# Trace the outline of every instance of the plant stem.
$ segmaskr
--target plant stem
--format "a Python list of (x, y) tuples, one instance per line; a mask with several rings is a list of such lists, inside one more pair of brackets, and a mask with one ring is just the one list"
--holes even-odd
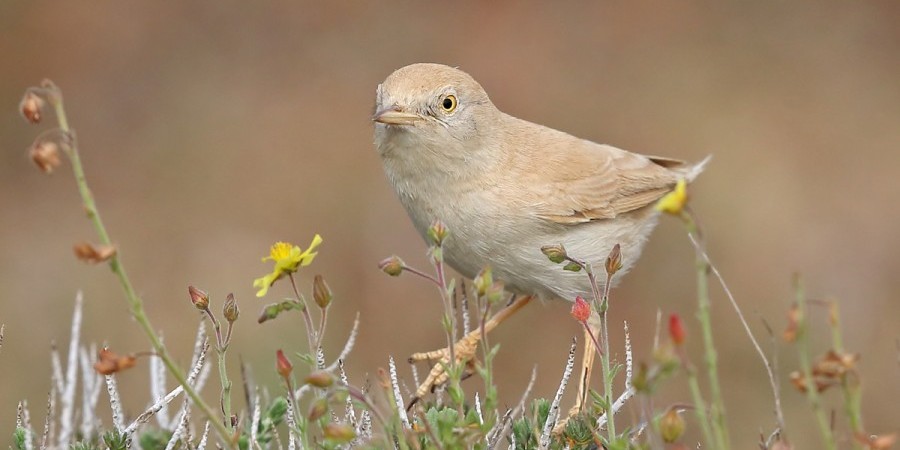
[[(861, 395), (859, 383), (855, 383), (849, 378), (856, 375), (852, 370), (849, 370), (841, 375), (841, 387), (843, 392), (845, 413), (847, 414), (849, 423), (854, 434), (860, 435), (864, 435), (864, 431), (862, 423), (861, 404)], [(839, 309), (836, 301), (831, 301), (829, 305), (830, 326), (834, 351), (839, 355), (843, 356), (844, 352)], [(857, 440), (853, 440), (853, 444), (854, 448), (863, 448), (862, 444)]]
[(313, 322), (309, 313), (307, 304), (299, 292), (293, 273), (289, 273), (288, 276), (290, 280), (292, 288), (298, 303), (301, 305), (301, 312), (305, 321), (309, 347), (310, 348), (310, 352), (314, 359), (317, 358), (318, 348), (314, 346), (317, 340), (315, 336), (315, 330), (313, 327)]
[[(109, 260), (109, 266), (122, 287), (134, 318), (149, 339), (154, 350), (172, 375), (183, 388), (185, 392), (215, 427), (222, 440), (229, 449), (234, 449), (230, 434), (222, 422), (188, 382), (185, 376), (169, 355), (145, 313), (142, 300), (136, 293), (116, 252)], [(48, 100), (54, 108), (60, 128), (70, 141), (61, 146), (69, 157), (84, 208), (96, 231), (102, 245), (113, 245), (98, 211), (91, 191), (88, 185), (80, 158), (75, 137), (68, 123), (61, 92), (58, 87), (49, 82), (45, 82)]]
[(711, 448), (715, 441), (707, 412), (707, 404), (703, 398), (695, 368), (685, 360), (684, 365), (687, 372), (689, 385), (695, 406), (695, 412), (705, 440)]
[(226, 362), (226, 353), (232, 329), (232, 323), (229, 322), (227, 336), (222, 336), (221, 326), (219, 321), (207, 306), (204, 312), (213, 324), (216, 338), (217, 365), (222, 389), (220, 401), (222, 412), (225, 418), (225, 426), (233, 436), (233, 429), (231, 419), (231, 404), (230, 399), (231, 383), (227, 375)]
[[(608, 327), (607, 315), (609, 298), (610, 284), (612, 276), (608, 274), (601, 299), (600, 310), (599, 309), (601, 328), (603, 349), (601, 353), (601, 360), (605, 394), (607, 404), (609, 409), (607, 412), (608, 419), (607, 424), (608, 435), (610, 443), (615, 442), (617, 437), (615, 427), (615, 422), (614, 413), (612, 409), (615, 400), (612, 387), (613, 379), (613, 375), (610, 368), (610, 357)], [(587, 270), (588, 274), (592, 281), (592, 288), (597, 291), (596, 282), (591, 268), (589, 264)]]
[(818, 394), (818, 387), (813, 377), (809, 354), (808, 311), (806, 303), (805, 291), (801, 280), (798, 276), (795, 280), (795, 294), (800, 317), (798, 321), (797, 332), (797, 344), (799, 361), (804, 379), (806, 394), (815, 416), (825, 447), (830, 450), (837, 449), (829, 421), (821, 405), (821, 400)]
[(407, 266), (408, 265), (403, 265), (401, 270), (409, 272), (431, 282), (440, 288), (441, 284), (437, 279), (432, 276), (413, 267)]
[(233, 434), (231, 407), (231, 399), (230, 397), (232, 384), (227, 374), (226, 365), (226, 353), (227, 347), (218, 346), (217, 349), (217, 362), (219, 371), (220, 381), (222, 386), (221, 399), (221, 405), (223, 414), (225, 418), (225, 426), (229, 433)]
[(697, 313), (701, 326), (704, 345), (706, 367), (711, 389), (712, 400), (710, 404), (711, 425), (717, 448), (725, 449), (729, 448), (729, 442), (727, 426), (725, 418), (725, 409), (719, 381), (717, 364), (718, 358), (713, 339), (711, 319), (711, 304), (708, 289), (708, 279), (711, 268), (701, 244), (693, 236), (700, 236), (699, 230), (691, 214), (686, 211), (681, 214), (690, 239), (694, 243), (697, 279), (698, 313)]

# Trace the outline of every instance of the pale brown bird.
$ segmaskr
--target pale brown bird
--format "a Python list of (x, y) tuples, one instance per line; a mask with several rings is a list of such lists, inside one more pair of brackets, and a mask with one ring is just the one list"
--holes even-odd
[(591, 263), (603, 263), (613, 246), (620, 243), (623, 257), (621, 274), (633, 267), (659, 217), (652, 205), (675, 186), (679, 179), (693, 180), (703, 169), (706, 161), (693, 166), (677, 160), (643, 155), (582, 139), (502, 113), (491, 101), (483, 88), (466, 72), (441, 64), (414, 64), (396, 70), (376, 89), (375, 144), (388, 178), (418, 231), (426, 238), (427, 228), (438, 219), (452, 232), (444, 247), (444, 259), (463, 276), (472, 277), (487, 264), (509, 291), (527, 296), (513, 307), (522, 306), (530, 296), (571, 301), (577, 296), (591, 298), (591, 287), (585, 274), (561, 270), (541, 253), (541, 246), (562, 244), (571, 255)]

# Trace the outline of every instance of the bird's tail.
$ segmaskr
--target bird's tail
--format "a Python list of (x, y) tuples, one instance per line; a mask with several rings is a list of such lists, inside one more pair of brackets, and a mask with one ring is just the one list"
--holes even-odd
[(699, 174), (703, 172), (713, 155), (709, 155), (700, 162), (684, 168), (682, 173), (684, 177), (688, 182), (692, 182)]

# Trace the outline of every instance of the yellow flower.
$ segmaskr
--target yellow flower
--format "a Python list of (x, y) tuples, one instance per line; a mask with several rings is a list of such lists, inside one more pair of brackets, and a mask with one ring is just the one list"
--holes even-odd
[(676, 184), (675, 189), (660, 199), (656, 205), (656, 210), (674, 215), (680, 215), (688, 200), (687, 189), (686, 190), (687, 184), (685, 180), (681, 179)]
[(316, 249), (321, 243), (322, 239), (320, 235), (316, 234), (308, 248), (302, 251), (298, 246), (285, 242), (277, 242), (271, 248), (269, 256), (262, 259), (263, 262), (270, 260), (274, 261), (274, 267), (272, 272), (254, 280), (253, 286), (259, 289), (256, 296), (261, 297), (265, 296), (270, 286), (276, 281), (287, 274), (296, 272), (298, 268), (309, 265), (314, 259), (317, 254)]

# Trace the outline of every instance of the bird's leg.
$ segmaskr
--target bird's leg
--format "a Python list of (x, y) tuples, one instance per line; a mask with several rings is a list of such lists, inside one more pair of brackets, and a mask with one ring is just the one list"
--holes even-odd
[[(474, 357), (479, 343), (483, 335), (489, 332), (532, 300), (533, 296), (521, 296), (489, 319), (483, 327), (478, 327), (467, 334), (454, 344), (453, 351), (456, 364), (469, 364)], [(449, 347), (439, 350), (413, 354), (409, 359), (410, 363), (425, 361), (437, 361), (426, 378), (417, 389), (415, 396), (410, 403), (410, 407), (438, 386), (446, 382), (449, 376), (446, 370), (450, 363), (449, 358), (450, 354)]]

